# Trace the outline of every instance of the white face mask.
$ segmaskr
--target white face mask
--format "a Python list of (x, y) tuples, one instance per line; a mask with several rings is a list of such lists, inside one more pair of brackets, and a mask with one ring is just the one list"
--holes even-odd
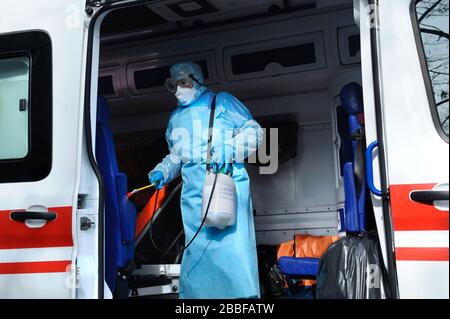
[(197, 96), (196, 97), (197, 90), (194, 88), (183, 88), (179, 86), (178, 85), (175, 95), (181, 105), (185, 106), (190, 104), (195, 100)]

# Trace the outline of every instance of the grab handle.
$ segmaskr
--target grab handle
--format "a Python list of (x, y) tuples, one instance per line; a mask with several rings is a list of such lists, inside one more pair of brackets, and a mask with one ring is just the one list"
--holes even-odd
[(45, 212), (25, 211), (11, 211), (10, 216), (11, 219), (18, 222), (24, 222), (27, 220), (37, 220), (54, 221), (58, 215), (54, 212)]
[(382, 197), (383, 195), (382, 191), (378, 190), (374, 184), (373, 167), (373, 152), (379, 145), (378, 141), (376, 141), (369, 145), (369, 146), (366, 151), (366, 168), (367, 180), (368, 186), (370, 190), (374, 195)]
[(428, 204), (433, 204), (435, 200), (436, 201), (448, 201), (449, 199), (449, 192), (448, 190), (444, 191), (430, 190), (417, 190), (411, 192), (410, 195), (411, 200), (417, 202)]

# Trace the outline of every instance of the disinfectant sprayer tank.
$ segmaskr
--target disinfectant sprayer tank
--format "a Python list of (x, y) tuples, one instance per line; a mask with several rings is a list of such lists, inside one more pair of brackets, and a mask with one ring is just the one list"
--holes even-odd
[[(219, 173), (217, 176), (216, 184), (214, 192), (205, 222), (205, 225), (209, 227), (216, 227), (222, 230), (227, 227), (235, 224), (236, 220), (236, 187), (232, 177), (225, 174)], [(205, 183), (203, 190), (202, 207), (202, 220), (204, 219), (211, 194), (215, 178), (215, 174), (211, 173), (207, 173)]]

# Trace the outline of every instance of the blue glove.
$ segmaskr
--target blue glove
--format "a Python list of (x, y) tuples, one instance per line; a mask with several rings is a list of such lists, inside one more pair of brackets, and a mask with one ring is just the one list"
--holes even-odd
[(150, 184), (155, 184), (156, 189), (160, 190), (161, 189), (163, 188), (165, 183), (163, 173), (160, 171), (153, 171), (149, 173), (149, 178)]
[(232, 173), (233, 164), (234, 150), (232, 146), (227, 144), (224, 144), (218, 147), (213, 147), (211, 151), (212, 156), (211, 159), (211, 166), (213, 169), (214, 173), (223, 173), (225, 174)]

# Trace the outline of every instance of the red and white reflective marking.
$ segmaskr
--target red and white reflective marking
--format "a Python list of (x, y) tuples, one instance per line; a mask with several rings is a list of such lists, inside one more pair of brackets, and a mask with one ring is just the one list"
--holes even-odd
[(72, 257), (73, 247), (53, 247), (49, 248), (42, 248), (20, 249), (16, 249), (0, 250), (0, 262), (4, 263), (21, 262), (51, 261), (70, 260)]
[(35, 262), (13, 263), (0, 263), (0, 275), (7, 274), (18, 274), (51, 273), (62, 273), (70, 271), (71, 260), (64, 261), (49, 261)]
[(396, 260), (399, 261), (449, 261), (449, 248), (400, 248), (396, 247)]
[(449, 238), (449, 231), (397, 231), (395, 234), (395, 243), (396, 247), (423, 247), (421, 248), (431, 247), (448, 248)]
[(415, 202), (410, 199), (410, 193), (415, 190), (431, 190), (437, 184), (419, 184), (415, 185), (392, 185), (390, 190), (391, 196), (391, 203), (395, 236), (396, 258), (399, 261), (449, 261), (449, 216), (448, 211), (441, 211), (437, 209), (432, 205)]
[(415, 190), (432, 190), (436, 184), (418, 184), (416, 185), (392, 185), (390, 188), (392, 215), (393, 213), (393, 222), (395, 231), (449, 231), (449, 212), (437, 210), (434, 206), (421, 203), (415, 202), (410, 199), (410, 193)]
[(64, 273), (70, 271), (70, 266), (72, 262), (73, 247), (72, 224), (72, 207), (57, 207), (48, 209), (57, 213), (57, 218), (53, 221), (47, 223), (41, 228), (29, 228), (23, 223), (15, 221), (9, 218), (11, 210), (4, 211), (0, 211), (0, 275), (26, 274), (49, 273)]
[(400, 293), (400, 298), (448, 298), (449, 292), (449, 212), (440, 210), (431, 205), (415, 202), (410, 199), (410, 193), (415, 190), (432, 190), (436, 184), (417, 184), (415, 185), (392, 185), (390, 189), (392, 216), (394, 228), (394, 239), (398, 278)]
[(64, 247), (73, 246), (72, 229), (72, 207), (57, 207), (48, 209), (50, 211), (56, 212), (57, 216), (55, 220), (48, 223), (41, 228), (29, 228), (23, 223), (15, 221), (10, 219), (10, 214), (12, 210), (0, 211), (0, 249), (40, 248), (49, 247)]
[(401, 261), (449, 261), (449, 231), (396, 231), (395, 234), (396, 260)]

